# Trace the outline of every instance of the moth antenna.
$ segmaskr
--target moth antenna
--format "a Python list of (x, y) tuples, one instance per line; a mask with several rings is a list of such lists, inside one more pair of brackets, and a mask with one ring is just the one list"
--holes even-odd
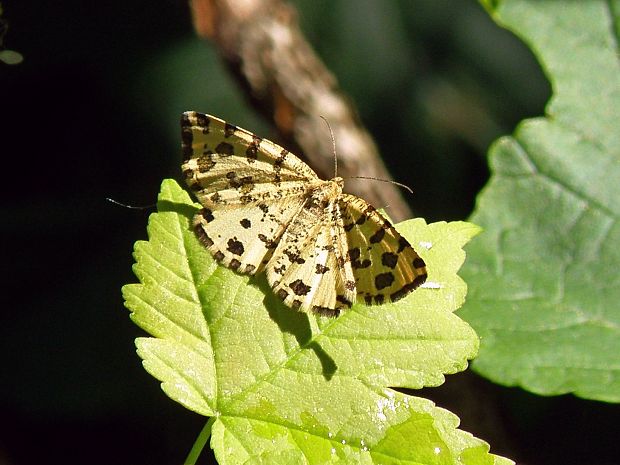
[(396, 185), (405, 189), (411, 193), (412, 194), (414, 194), (413, 190), (408, 186), (404, 184), (391, 180), (377, 179), (379, 178), (360, 176), (355, 176), (348, 178), (351, 179), (365, 179), (389, 183)]
[(124, 204), (115, 200), (111, 198), (106, 198), (106, 200), (112, 203), (125, 208), (131, 209), (142, 210), (152, 208), (156, 206), (156, 204), (152, 204), (144, 206), (134, 206), (126, 204)]
[(326, 117), (320, 115), (320, 119), (321, 117), (325, 122), (329, 130), (331, 138), (332, 143), (332, 147), (334, 159), (334, 178), (337, 177), (337, 167), (338, 169), (337, 162), (336, 147), (335, 138), (330, 124)]

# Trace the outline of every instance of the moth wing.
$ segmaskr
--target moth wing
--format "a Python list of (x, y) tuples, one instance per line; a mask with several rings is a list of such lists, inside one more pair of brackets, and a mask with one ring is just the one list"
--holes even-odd
[(281, 298), (285, 304), (295, 309), (336, 317), (342, 309), (350, 308), (356, 297), (352, 271), (346, 264), (346, 246), (345, 235), (341, 223), (335, 221), (337, 216), (337, 205), (334, 201), (326, 211), (318, 209), (306, 208), (308, 203), (312, 203), (313, 199), (309, 198), (296, 216), (286, 228), (274, 253), (266, 268), (268, 281), (277, 296)]
[(402, 298), (425, 282), (427, 275), (425, 263), (405, 238), (377, 211), (363, 199), (347, 194), (343, 194), (339, 203), (348, 245), (348, 258), (354, 274), (357, 296), (367, 304), (379, 304), (389, 301), (393, 302)]
[(304, 201), (304, 195), (298, 194), (274, 198), (264, 198), (260, 201), (249, 203), (226, 204), (205, 202), (205, 207), (194, 216), (194, 228), (199, 239), (212, 254), (214, 258), (224, 265), (241, 273), (254, 274), (261, 271), (269, 260), (283, 232), (302, 206)]
[(212, 116), (196, 112), (185, 112), (181, 117), (183, 161), (182, 170), (187, 184), (196, 194), (199, 199), (209, 194), (227, 189), (236, 189), (243, 186), (255, 186), (265, 183), (272, 186), (289, 181), (305, 182), (318, 180), (316, 173), (306, 164), (294, 155), (273, 142), (259, 137), (250, 132)]

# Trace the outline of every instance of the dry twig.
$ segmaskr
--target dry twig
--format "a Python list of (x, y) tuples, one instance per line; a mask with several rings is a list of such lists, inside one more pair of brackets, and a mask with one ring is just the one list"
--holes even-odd
[[(384, 165), (372, 139), (361, 123), (352, 104), (339, 89), (337, 81), (318, 57), (306, 40), (298, 26), (295, 12), (292, 7), (280, 0), (191, 0), (195, 30), (200, 36), (210, 40), (217, 46), (222, 57), (246, 91), (251, 101), (261, 113), (272, 120), (284, 138), (286, 147), (305, 156), (313, 168), (324, 178), (333, 178), (333, 156), (330, 137), (324, 123), (319, 116), (325, 117), (331, 125), (337, 145), (339, 175), (343, 177), (364, 176), (387, 180), (391, 178)], [(388, 206), (391, 217), (396, 221), (411, 217), (411, 211), (402, 198), (400, 189), (396, 185), (351, 179), (346, 182), (347, 190), (365, 199), (378, 207)]]

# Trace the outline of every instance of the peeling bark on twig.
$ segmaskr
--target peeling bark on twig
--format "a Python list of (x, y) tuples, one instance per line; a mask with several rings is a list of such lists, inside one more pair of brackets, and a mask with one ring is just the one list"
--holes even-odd
[[(331, 138), (321, 115), (329, 121), (336, 141), (338, 161), (338, 175), (343, 177), (364, 176), (387, 180), (391, 179), (370, 136), (361, 123), (352, 104), (340, 90), (336, 79), (327, 69), (306, 40), (298, 26), (295, 12), (291, 6), (279, 0), (191, 0), (195, 29), (200, 36), (212, 41), (247, 93), (252, 102), (262, 114), (271, 119), (282, 135), (288, 148), (305, 157), (313, 168), (324, 178), (333, 178), (334, 165)], [(402, 198), (400, 188), (391, 184), (351, 179), (346, 181), (346, 190), (361, 197), (378, 207), (388, 207), (390, 216), (396, 221), (411, 217), (411, 211)]]

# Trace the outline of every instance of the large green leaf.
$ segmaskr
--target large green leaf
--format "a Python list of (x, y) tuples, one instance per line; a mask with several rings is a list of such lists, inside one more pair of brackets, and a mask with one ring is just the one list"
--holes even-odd
[(124, 286), (123, 292), (133, 320), (154, 337), (137, 339), (138, 351), (147, 370), (162, 382), (163, 389), (172, 399), (205, 416), (210, 416), (211, 445), (220, 463), (335, 463), (480, 464), (511, 463), (488, 453), (487, 444), (458, 429), (458, 418), (427, 400), (398, 393), (387, 386), (421, 387), (442, 384), (445, 374), (463, 370), (477, 351), (478, 338), (470, 327), (452, 313), (463, 303), (467, 285), (455, 274), (464, 260), (463, 246), (479, 229), (463, 222), (426, 225), (423, 220), (412, 220), (398, 225), (402, 233), (419, 244), (420, 253), (428, 264), (430, 285), (393, 304), (370, 307), (358, 305), (334, 319), (299, 313), (284, 306), (271, 292), (264, 276), (244, 277), (216, 264), (189, 227), (196, 206), (174, 181), (164, 181), (156, 213), (151, 216), (148, 227), (149, 241), (136, 243), (134, 270), (141, 283)]
[(618, 41), (620, 2), (590, 0), (576, 1), (506, 0), (486, 3), (489, 11), (499, 23), (512, 30), (531, 46), (551, 82), (554, 93), (546, 111), (547, 116), (523, 122), (513, 136), (500, 139), (491, 150), (492, 178), (480, 196), (472, 220), (484, 228), (485, 233), (471, 244), (463, 274), (470, 286), (468, 301), (460, 315), (472, 324), (481, 336), (481, 352), (473, 367), (479, 372), (499, 383), (517, 385), (541, 394), (574, 393), (582, 397), (620, 402), (620, 229), (618, 219), (620, 215), (620, 73)]

